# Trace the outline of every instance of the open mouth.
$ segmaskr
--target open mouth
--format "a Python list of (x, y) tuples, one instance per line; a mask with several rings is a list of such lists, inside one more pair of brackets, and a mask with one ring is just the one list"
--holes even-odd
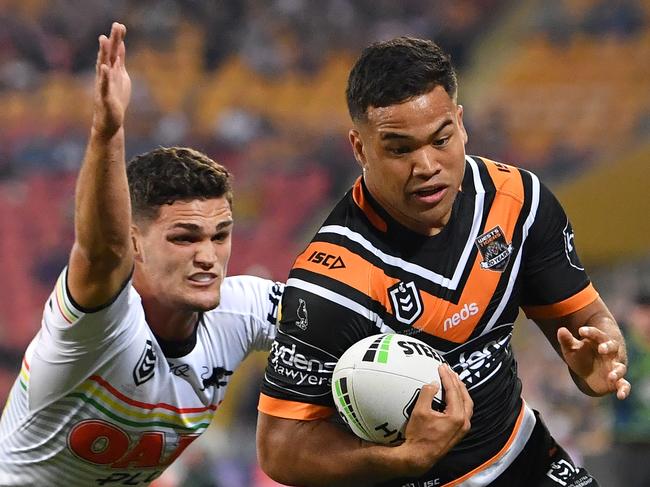
[(415, 191), (414, 194), (417, 198), (424, 203), (431, 204), (437, 203), (442, 200), (446, 192), (447, 188), (446, 186), (439, 186), (435, 187), (430, 187)]
[(200, 285), (207, 285), (211, 284), (216, 280), (218, 276), (212, 273), (195, 273), (188, 278), (188, 280), (195, 284)]
[(433, 195), (437, 193), (438, 193), (444, 189), (444, 187), (439, 187), (441, 188), (436, 188), (421, 190), (415, 193), (419, 196), (425, 197)]

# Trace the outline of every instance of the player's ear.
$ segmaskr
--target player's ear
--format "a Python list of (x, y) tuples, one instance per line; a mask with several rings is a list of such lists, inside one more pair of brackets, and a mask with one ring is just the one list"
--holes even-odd
[(133, 224), (131, 227), (131, 240), (133, 248), (135, 261), (142, 262), (143, 258), (141, 250), (142, 249), (141, 240), (142, 235), (137, 225)]
[(354, 129), (350, 129), (349, 134), (349, 140), (352, 147), (353, 154), (358, 164), (361, 166), (362, 170), (365, 170), (366, 163), (366, 159), (364, 151), (364, 145), (358, 130)]
[(459, 104), (458, 106), (457, 104), (457, 119), (461, 134), (463, 138), (464, 144), (467, 144), (468, 140), (468, 135), (466, 130), (464, 126), (463, 117), (464, 110), (463, 106)]

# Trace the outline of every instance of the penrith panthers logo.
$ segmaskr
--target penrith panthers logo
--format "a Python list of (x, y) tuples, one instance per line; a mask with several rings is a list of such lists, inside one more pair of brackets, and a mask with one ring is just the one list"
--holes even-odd
[(227, 377), (233, 374), (233, 371), (228, 370), (221, 366), (217, 367), (212, 367), (212, 371), (210, 373), (210, 368), (206, 366), (203, 366), (204, 371), (201, 376), (202, 382), (202, 387), (201, 391), (205, 390), (209, 387), (213, 386), (217, 388), (227, 386)]

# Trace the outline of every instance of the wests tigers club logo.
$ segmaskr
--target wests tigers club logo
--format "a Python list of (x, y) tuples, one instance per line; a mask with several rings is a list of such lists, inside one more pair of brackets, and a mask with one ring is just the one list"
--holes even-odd
[(420, 294), (413, 281), (407, 283), (399, 282), (388, 289), (391, 304), (393, 313), (397, 320), (405, 324), (410, 325), (416, 321), (423, 314), (423, 306)]
[(497, 226), (476, 238), (475, 243), (484, 260), (480, 264), (481, 268), (499, 272), (503, 272), (507, 265), (511, 254), (512, 254), (513, 248), (511, 244), (507, 242), (504, 234), (500, 227)]

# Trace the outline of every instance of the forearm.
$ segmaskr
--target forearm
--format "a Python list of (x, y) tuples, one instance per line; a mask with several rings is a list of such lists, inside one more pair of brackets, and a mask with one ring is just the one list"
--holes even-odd
[(77, 182), (75, 204), (75, 224), (76, 246), (91, 263), (102, 266), (119, 265), (124, 258), (128, 256), (131, 244), (130, 239), (131, 212), (128, 185), (125, 166), (124, 143), (124, 129), (120, 128), (112, 137), (101, 137), (93, 127)]
[(619, 327), (603, 301), (599, 297), (594, 302), (575, 312), (562, 317), (536, 321), (567, 366), (575, 383), (582, 392), (591, 396), (600, 396), (615, 392), (620, 399), (625, 398), (629, 392), (629, 384), (624, 378), (626, 370), (627, 358), (625, 343)]
[(302, 487), (323, 487), (327, 486), (346, 487), (360, 487), (388, 480), (406, 474), (404, 466), (405, 462), (397, 454), (397, 448), (367, 443), (336, 426), (324, 421), (292, 421), (267, 417), (261, 413), (258, 428), (258, 451), (260, 463), (264, 471), (275, 480), (284, 484)]

